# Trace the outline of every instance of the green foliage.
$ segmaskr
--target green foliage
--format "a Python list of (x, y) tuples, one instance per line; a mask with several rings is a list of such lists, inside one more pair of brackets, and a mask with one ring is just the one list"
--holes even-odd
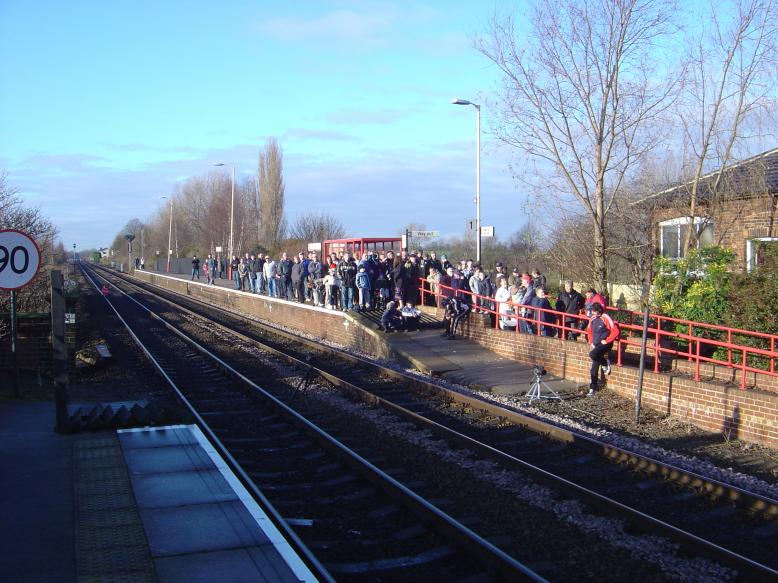
[[(770, 249), (763, 265), (751, 273), (733, 275), (731, 286), (728, 296), (728, 309), (722, 322), (733, 328), (763, 332), (767, 334), (778, 334), (778, 262), (778, 249)], [(735, 343), (767, 350), (772, 349), (769, 339), (747, 336), (736, 335), (732, 338)], [(769, 368), (769, 359), (750, 355), (747, 362), (751, 366), (765, 369)], [(727, 359), (727, 350), (720, 348), (715, 355), (719, 358)], [(732, 359), (736, 364), (742, 362), (742, 354), (733, 354)]]
[(727, 270), (734, 258), (734, 252), (720, 247), (707, 247), (693, 250), (689, 253), (688, 257), (674, 261), (664, 257), (658, 258), (656, 262), (657, 275), (654, 281), (655, 299), (661, 313), (677, 318), (713, 324), (721, 324), (728, 310), (728, 299), (731, 283), (731, 276)]
[[(732, 251), (718, 247), (709, 247), (692, 251), (687, 258), (675, 261), (660, 257), (656, 263), (657, 275), (654, 282), (655, 300), (661, 313), (676, 318), (771, 334), (778, 334), (778, 269), (778, 250), (769, 250), (763, 266), (751, 273), (745, 274), (732, 273), (727, 270), (735, 256)], [(714, 358), (732, 362), (736, 365), (742, 362), (742, 352), (729, 354), (727, 349), (719, 348), (714, 351), (712, 346), (702, 345), (702, 353), (713, 353)], [(770, 340), (753, 336), (734, 335), (732, 339), (733, 343), (770, 350)], [(748, 362), (749, 366), (766, 369), (770, 364), (769, 359), (749, 355)], [(727, 341), (726, 334), (713, 331), (698, 331), (695, 336)], [(679, 325), (675, 328), (680, 332), (687, 332), (687, 326)]]

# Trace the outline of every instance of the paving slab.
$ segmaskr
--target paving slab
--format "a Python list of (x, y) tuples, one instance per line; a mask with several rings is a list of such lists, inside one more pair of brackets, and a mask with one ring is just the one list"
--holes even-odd
[(124, 453), (133, 490), (159, 581), (164, 582), (219, 581), (265, 581), (284, 582), (311, 581), (313, 576), (260, 507), (250, 495), (197, 427), (180, 425), (157, 428), (118, 430), (118, 437)]

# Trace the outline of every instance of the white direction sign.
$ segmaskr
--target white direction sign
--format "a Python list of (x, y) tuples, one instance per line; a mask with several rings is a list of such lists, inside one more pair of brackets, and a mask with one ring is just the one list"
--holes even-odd
[(41, 263), (41, 256), (39, 248), (33, 239), (23, 232), (15, 230), (0, 230), (0, 290), (17, 290), (27, 285), (38, 273)]
[(494, 237), (495, 233), (495, 230), (494, 226), (481, 226), (481, 236), (484, 237)]
[(439, 231), (423, 231), (419, 230), (417, 231), (410, 231), (410, 235), (415, 238), (428, 238), (437, 237), (440, 235)]

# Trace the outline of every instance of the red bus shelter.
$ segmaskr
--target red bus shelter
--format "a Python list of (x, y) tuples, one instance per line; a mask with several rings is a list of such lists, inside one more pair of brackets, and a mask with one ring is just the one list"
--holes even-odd
[(348, 251), (354, 255), (360, 256), (366, 252), (383, 252), (393, 251), (398, 254), (402, 249), (402, 237), (387, 237), (383, 238), (373, 237), (356, 237), (350, 238), (323, 241), (322, 248), (323, 257), (327, 257), (332, 253), (336, 253)]

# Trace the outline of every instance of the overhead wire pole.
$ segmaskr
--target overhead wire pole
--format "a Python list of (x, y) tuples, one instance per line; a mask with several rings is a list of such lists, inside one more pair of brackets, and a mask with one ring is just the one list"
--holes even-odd
[[(169, 229), (168, 250), (167, 259), (166, 272), (170, 273), (170, 265), (172, 249), (172, 234), (173, 212), (173, 200), (171, 196), (170, 201), (170, 214)], [(166, 199), (168, 197), (163, 196), (162, 199)]]
[(467, 100), (455, 98), (450, 103), (457, 105), (472, 105), (476, 110), (477, 125), (476, 130), (476, 195), (475, 199), (476, 209), (476, 261), (479, 265), (481, 261), (481, 230), (480, 187), (480, 169), (481, 163), (480, 159), (481, 151), (480, 142), (481, 128), (481, 120), (480, 105), (471, 102)]

